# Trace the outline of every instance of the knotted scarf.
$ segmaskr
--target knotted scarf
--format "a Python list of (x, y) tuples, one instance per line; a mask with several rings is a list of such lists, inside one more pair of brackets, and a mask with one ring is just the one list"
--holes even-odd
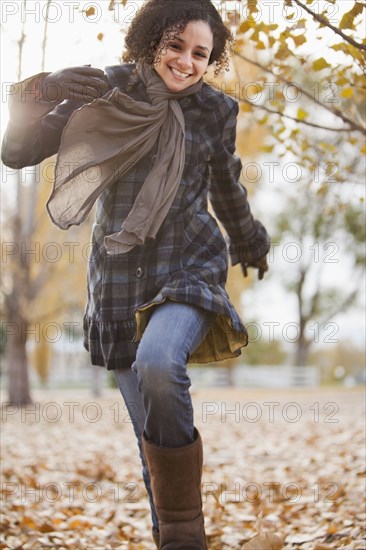
[(195, 84), (179, 92), (172, 92), (153, 68), (146, 65), (137, 64), (137, 71), (146, 87), (147, 94), (151, 103), (136, 100), (115, 88), (102, 97), (82, 106), (72, 114), (63, 132), (56, 162), (54, 187), (46, 206), (52, 221), (60, 228), (67, 229), (72, 225), (78, 225), (84, 221), (98, 196), (110, 185), (124, 177), (152, 148), (157, 143), (157, 154), (152, 168), (145, 180), (127, 217), (122, 223), (120, 231), (105, 237), (104, 241), (108, 254), (126, 253), (137, 245), (143, 244), (146, 238), (155, 237), (175, 197), (184, 168), (185, 156), (185, 125), (183, 113), (177, 99), (195, 93), (201, 89), (203, 82), (202, 78)]

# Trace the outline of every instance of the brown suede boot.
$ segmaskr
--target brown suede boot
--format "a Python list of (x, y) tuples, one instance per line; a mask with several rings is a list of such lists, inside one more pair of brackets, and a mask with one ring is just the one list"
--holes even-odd
[(160, 447), (148, 441), (145, 434), (143, 434), (143, 448), (150, 476), (152, 490), (156, 511), (159, 521), (159, 549), (164, 550), (207, 550), (207, 542), (204, 529), (204, 520), (202, 512), (201, 483), (203, 457), (202, 442), (199, 432), (195, 429), (195, 441), (187, 446), (176, 448)]

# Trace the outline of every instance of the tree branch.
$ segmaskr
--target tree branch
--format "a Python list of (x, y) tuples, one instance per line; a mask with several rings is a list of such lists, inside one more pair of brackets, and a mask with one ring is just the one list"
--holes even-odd
[(355, 301), (359, 293), (358, 289), (356, 290), (355, 290), (349, 295), (335, 308), (330, 312), (326, 318), (321, 321), (320, 320), (320, 324), (324, 325), (327, 323), (338, 314), (344, 311), (350, 307)]
[[(19, 52), (18, 57), (18, 81), (20, 81), (22, 76), (22, 59), (24, 42), (26, 37), (25, 30), (25, 21), (23, 21), (21, 33), (21, 35), (18, 41), (18, 48)], [(26, 0), (23, 0), (23, 7), (25, 14), (26, 12)]]
[(234, 55), (251, 64), (256, 66), (265, 72), (269, 73), (273, 76), (278, 80), (285, 83), (290, 86), (294, 87), (315, 103), (327, 110), (336, 116), (340, 118), (353, 129), (361, 132), (365, 133), (365, 128), (359, 125), (345, 115), (338, 109), (330, 107), (317, 99), (295, 82), (290, 81), (280, 75), (276, 75), (272, 70), (258, 62), (250, 59), (243, 55), (237, 52), (234, 52)]
[(356, 41), (352, 38), (348, 36), (344, 33), (338, 28), (332, 25), (326, 18), (321, 15), (314, 12), (299, 0), (292, 0), (309, 14), (316, 20), (325, 26), (329, 28), (335, 33), (343, 38), (347, 42), (356, 48), (360, 50), (366, 51), (366, 45), (363, 44)]
[[(258, 105), (245, 99), (239, 99), (239, 102), (245, 103), (250, 105), (258, 109), (264, 110), (271, 114), (277, 114), (284, 118), (294, 121), (301, 124), (316, 128), (330, 131), (335, 132), (351, 132), (351, 127), (343, 128), (335, 128), (317, 124), (288, 115), (278, 110), (273, 110), (263, 105)], [(362, 129), (362, 133), (366, 134), (366, 129)]]
[(41, 67), (41, 71), (44, 72), (45, 64), (46, 49), (47, 41), (48, 20), (49, 8), (50, 8), (51, 0), (47, 0), (45, 18), (45, 22), (43, 38), (42, 45), (42, 56)]
[[(322, 125), (320, 125), (288, 115), (278, 110), (270, 109), (264, 105), (258, 105), (255, 103), (243, 98), (239, 98), (239, 102), (245, 103), (255, 108), (263, 110), (271, 114), (277, 114), (282, 117), (296, 122), (302, 124), (312, 127), (335, 132), (347, 132), (351, 131), (351, 128), (334, 128)], [(235, 61), (234, 63), (234, 68), (239, 81), (239, 77)], [(213, 86), (220, 91), (220, 90), (215, 83), (212, 83)], [(366, 134), (366, 129), (362, 129), (362, 132)], [(236, 100), (236, 98), (227, 94), (231, 97)]]

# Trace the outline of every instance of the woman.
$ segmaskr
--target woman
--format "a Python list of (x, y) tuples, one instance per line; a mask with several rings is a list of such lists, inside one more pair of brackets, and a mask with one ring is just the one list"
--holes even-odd
[[(227, 274), (227, 245), (233, 266), (240, 262), (245, 276), (248, 265), (258, 269), (259, 279), (267, 269), (266, 257), (269, 247), (269, 238), (263, 226), (252, 217), (245, 189), (239, 182), (241, 162), (234, 154), (238, 103), (202, 81), (208, 65), (215, 64), (215, 75), (228, 64), (227, 49), (233, 41), (214, 6), (206, 0), (148, 0), (137, 13), (126, 36), (125, 64), (106, 68), (105, 72), (85, 66), (37, 75), (18, 84), (10, 101), (11, 118), (3, 143), (2, 156), (4, 164), (16, 168), (36, 164), (57, 151), (56, 181), (47, 207), (53, 221), (63, 228), (82, 222), (98, 196), (88, 273), (88, 299), (84, 319), (85, 347), (90, 351), (92, 363), (112, 370), (131, 416), (140, 451), (144, 480), (150, 499), (154, 540), (158, 549), (207, 549), (201, 498), (202, 440), (195, 427), (186, 366), (188, 362), (204, 363), (237, 356), (247, 343), (247, 333), (225, 290)], [(226, 242), (215, 220), (207, 211), (207, 197), (228, 234)]]

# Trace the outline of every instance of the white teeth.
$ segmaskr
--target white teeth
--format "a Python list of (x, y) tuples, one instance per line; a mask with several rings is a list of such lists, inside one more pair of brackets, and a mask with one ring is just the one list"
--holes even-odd
[(184, 73), (183, 73), (172, 67), (171, 68), (172, 72), (178, 76), (184, 78), (186, 78), (191, 75)]

